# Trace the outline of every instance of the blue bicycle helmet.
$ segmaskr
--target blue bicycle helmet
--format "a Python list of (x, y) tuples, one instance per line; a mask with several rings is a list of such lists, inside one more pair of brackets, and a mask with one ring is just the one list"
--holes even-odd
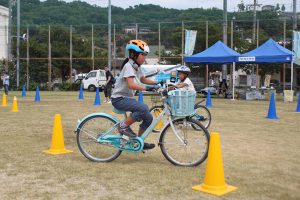
[(149, 47), (146, 42), (145, 42), (141, 40), (130, 40), (127, 44), (126, 46), (126, 50), (133, 50), (138, 53), (142, 53), (147, 54), (150, 52)]

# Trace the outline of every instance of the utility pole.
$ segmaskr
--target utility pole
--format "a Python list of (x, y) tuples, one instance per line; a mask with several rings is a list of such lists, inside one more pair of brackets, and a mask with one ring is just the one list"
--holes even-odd
[(297, 3), (296, 5), (296, 0), (293, 0), (293, 30), (296, 30), (297, 28), (297, 16), (296, 7)]
[[(256, 87), (259, 88), (259, 77), (258, 79), (259, 73), (259, 64), (256, 64)], [(256, 42), (256, 47), (259, 47), (259, 20), (257, 20), (257, 35), (256, 33), (257, 37)]]
[(136, 38), (134, 39), (138, 39), (138, 24), (136, 22), (136, 29), (135, 27), (136, 31)]
[[(257, 27), (256, 21), (257, 23), (256, 14), (256, 10), (257, 12), (256, 8), (261, 6), (261, 4), (259, 4), (258, 5), (257, 0), (254, 0), (254, 3), (249, 5), (248, 4), (249, 8), (253, 7), (253, 27), (252, 38), (252, 42), (253, 44), (256, 40), (256, 25)], [(256, 80), (256, 85), (257, 83), (257, 78), (259, 77), (256, 77), (256, 79), (254, 79), (254, 65), (252, 65), (251, 76), (252, 77), (251, 80), (251, 86), (253, 86), (254, 80)], [(256, 65), (256, 69), (258, 72), (258, 65)]]
[(108, 3), (109, 3), (108, 8), (108, 67), (111, 72), (111, 0), (109, 0)]
[(258, 5), (257, 0), (254, 0), (254, 3), (252, 4), (247, 5), (249, 6), (249, 8), (253, 7), (253, 30), (252, 39), (253, 43), (255, 42), (256, 38), (256, 20), (257, 22), (256, 15), (256, 10), (257, 12), (256, 8), (261, 6), (263, 4), (259, 4)]
[(114, 27), (113, 40), (113, 60), (114, 74), (113, 74), (115, 77), (116, 73), (116, 28), (114, 23)]
[[(297, 30), (297, 14), (296, 7), (297, 3), (296, 5), (296, 0), (293, 0), (293, 31)], [(293, 88), (293, 62), (291, 62), (291, 92)], [(293, 44), (292, 46), (292, 50), (294, 48)]]
[(72, 53), (73, 49), (72, 42), (72, 24), (70, 27), (70, 62), (69, 60), (70, 64), (69, 62), (70, 66), (70, 70), (69, 74), (70, 78), (70, 83), (72, 83)]
[[(284, 42), (283, 45), (285, 48), (286, 44), (286, 21), (284, 18), (283, 27), (283, 38)], [(286, 78), (285, 80), (286, 75), (285, 70), (286, 72), (286, 66), (284, 62), (283, 67), (283, 88), (285, 91), (286, 82)]]
[[(9, 0), (9, 13), (8, 28), (8, 61), (11, 61), (12, 60), (11, 49), (11, 34), (12, 36), (11, 32), (12, 16), (12, 0)], [(8, 69), (8, 62), (5, 70), (7, 71)]]
[(52, 66), (51, 61), (51, 35), (50, 24), (48, 27), (48, 88), (50, 91), (51, 87), (51, 80), (52, 82), (51, 78), (52, 74), (51, 73), (52, 68), (51, 64)]
[[(208, 64), (206, 64), (206, 87), (210, 86), (209, 85), (209, 81), (208, 70)], [(206, 50), (208, 47), (208, 21), (206, 21), (206, 38), (205, 36), (206, 40)]]
[(182, 65), (184, 65), (184, 23), (182, 20)]
[(159, 64), (161, 61), (161, 39), (160, 26), (160, 22), (158, 22), (158, 58), (159, 62), (158, 60)]
[(27, 25), (26, 41), (27, 43), (27, 60), (26, 75), (26, 88), (28, 91), (29, 87), (29, 55), (30, 57), (29, 50), (29, 29)]
[(16, 68), (17, 74), (17, 89), (19, 86), (19, 78), (20, 62), (20, 0), (18, 0), (17, 3), (17, 64)]
[(256, 30), (256, 9), (257, 1), (255, 0), (254, 1), (253, 16), (253, 34), (252, 38), (253, 42), (255, 41), (256, 37), (255, 36), (256, 32), (255, 28)]
[[(227, 44), (227, 0), (223, 0), (223, 41), (226, 46)], [(222, 66), (222, 79), (227, 79), (227, 66), (228, 65), (224, 64)]]
[(94, 52), (94, 26), (92, 23), (92, 69), (94, 70), (95, 69), (95, 65)]

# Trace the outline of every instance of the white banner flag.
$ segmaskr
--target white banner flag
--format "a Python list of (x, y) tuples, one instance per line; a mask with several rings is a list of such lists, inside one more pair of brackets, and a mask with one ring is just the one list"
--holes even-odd
[(185, 30), (185, 55), (189, 56), (193, 54), (194, 49), (196, 40), (197, 31), (191, 30)]
[(294, 31), (293, 32), (293, 44), (294, 58), (293, 62), (298, 65), (300, 65), (300, 32)]

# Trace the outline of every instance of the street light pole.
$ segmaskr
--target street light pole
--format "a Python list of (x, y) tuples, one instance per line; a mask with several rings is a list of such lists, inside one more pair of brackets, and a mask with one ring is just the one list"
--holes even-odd
[(293, 30), (296, 30), (297, 28), (297, 13), (296, 8), (297, 4), (296, 0), (293, 0)]
[[(11, 34), (12, 36), (11, 32), (12, 16), (12, 2), (13, 1), (9, 0), (9, 12), (8, 27), (8, 60), (10, 61), (12, 60), (11, 49)], [(8, 70), (8, 62), (7, 65), (5, 69), (7, 72)]]
[[(227, 0), (223, 0), (223, 41), (226, 46), (227, 44)], [(227, 66), (228, 65), (224, 64), (222, 66), (222, 79), (227, 79)]]
[(20, 0), (18, 0), (17, 3), (17, 67), (16, 65), (17, 69), (16, 68), (17, 75), (17, 89), (19, 86), (19, 78), (20, 62)]
[(111, 72), (111, 0), (109, 0), (108, 3), (108, 67)]

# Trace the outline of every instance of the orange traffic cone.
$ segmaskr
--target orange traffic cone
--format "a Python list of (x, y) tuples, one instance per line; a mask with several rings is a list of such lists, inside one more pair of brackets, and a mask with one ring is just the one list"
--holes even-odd
[(64, 139), (62, 127), (61, 121), (61, 117), (60, 114), (57, 114), (55, 115), (54, 124), (52, 137), (52, 141), (51, 146), (49, 150), (45, 150), (42, 152), (54, 155), (61, 154), (69, 153), (73, 151), (69, 150), (67, 150), (64, 145)]
[(7, 102), (6, 95), (7, 94), (3, 93), (2, 98), (2, 106), (5, 107), (7, 106)]
[(19, 112), (18, 108), (17, 99), (15, 95), (14, 97), (12, 107), (12, 112)]
[(224, 173), (222, 159), (220, 144), (219, 133), (215, 132), (211, 133), (210, 141), (210, 145), (209, 149), (208, 158), (206, 166), (206, 172), (204, 182), (203, 184), (192, 187), (193, 190), (195, 190), (209, 193), (214, 195), (221, 196), (225, 194), (233, 191), (237, 189), (237, 187), (232, 186), (225, 183)]

